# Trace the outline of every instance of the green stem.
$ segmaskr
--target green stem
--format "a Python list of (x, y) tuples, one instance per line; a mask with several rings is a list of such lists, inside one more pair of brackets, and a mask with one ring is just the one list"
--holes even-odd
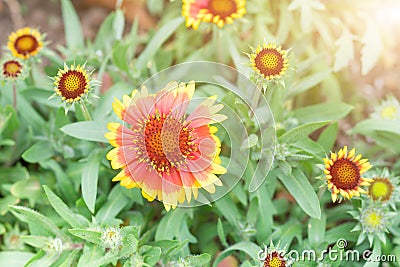
[(14, 83), (12, 83), (13, 91), (13, 106), (15, 111), (17, 112), (17, 91), (16, 84)]
[(85, 120), (89, 121), (93, 120), (91, 115), (90, 114), (89, 110), (88, 110), (86, 105), (83, 101), (81, 104), (81, 106), (80, 104), (83, 113), (83, 117), (84, 115)]

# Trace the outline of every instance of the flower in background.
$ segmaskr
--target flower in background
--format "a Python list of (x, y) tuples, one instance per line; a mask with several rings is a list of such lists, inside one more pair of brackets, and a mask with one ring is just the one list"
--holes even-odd
[(8, 46), (13, 56), (23, 59), (27, 59), (35, 55), (42, 49), (43, 45), (43, 37), (38, 30), (27, 27), (19, 29), (15, 32), (12, 32), (9, 36)]
[(264, 245), (264, 250), (260, 250), (258, 257), (262, 262), (262, 266), (265, 267), (287, 267), (292, 265), (292, 260), (288, 260), (286, 256), (285, 257), (286, 251), (286, 247), (282, 249), (279, 248), (279, 243), (276, 247), (271, 240), (269, 248), (268, 247)]
[[(368, 161), (368, 159), (363, 159), (361, 154), (355, 156), (355, 149), (348, 151), (347, 145), (344, 148), (340, 149), (338, 153), (331, 153), (331, 158), (324, 158), (325, 168), (324, 172), (326, 176), (327, 184), (328, 189), (331, 191), (332, 201), (335, 203), (339, 195), (348, 199), (366, 192), (361, 186), (369, 186), (373, 179), (363, 178), (361, 175), (372, 167)], [(338, 200), (341, 201), (342, 197)]]
[(400, 192), (398, 184), (398, 177), (393, 177), (393, 175), (390, 175), (388, 170), (384, 169), (383, 171), (379, 173), (374, 176), (373, 181), (369, 186), (368, 195), (373, 201), (380, 201), (381, 205), (390, 204), (395, 210), (395, 203), (399, 201), (400, 197)]
[(387, 227), (391, 224), (392, 218), (397, 213), (388, 211), (385, 207), (380, 205), (376, 203), (365, 201), (367, 202), (363, 202), (362, 207), (357, 211), (352, 211), (348, 212), (359, 222), (351, 231), (362, 231), (358, 238), (357, 245), (362, 243), (367, 237), (371, 246), (375, 237), (378, 237), (385, 244), (385, 232), (388, 232)]
[(389, 120), (400, 120), (400, 104), (398, 100), (394, 97), (393, 96), (389, 96), (386, 100), (382, 101), (382, 102), (379, 106), (375, 108), (375, 110), (371, 115), (371, 117), (380, 119)]
[(197, 30), (201, 22), (212, 22), (222, 28), (225, 24), (233, 24), (234, 19), (243, 17), (246, 12), (246, 0), (183, 0), (182, 14), (186, 19), (186, 27), (193, 27), (193, 29)]
[(24, 79), (26, 76), (27, 72), (27, 68), (25, 64), (20, 60), (16, 58), (8, 58), (3, 60), (0, 64), (0, 74), (2, 78), (0, 79), (3, 80), (14, 81), (18, 79)]
[(86, 99), (93, 87), (94, 86), (99, 84), (98, 81), (91, 78), (91, 72), (88, 73), (85, 69), (85, 65), (81, 66), (77, 65), (78, 66), (72, 65), (69, 67), (65, 64), (63, 69), (59, 69), (57, 76), (53, 78), (54, 82), (55, 89), (55, 94), (51, 98), (57, 95), (68, 105), (74, 104), (76, 102)]
[(125, 122), (130, 125), (122, 125), (118, 123), (109, 123), (108, 128), (112, 131), (105, 136), (114, 147), (107, 155), (113, 169), (124, 169), (112, 181), (121, 181), (122, 186), (129, 188), (137, 187), (142, 189), (142, 195), (151, 202), (156, 198), (162, 201), (167, 211), (176, 207), (177, 203), (190, 202), (192, 195), (197, 199), (198, 193), (198, 188), (203, 188), (210, 193), (215, 193), (215, 185), (223, 185), (216, 174), (224, 174), (227, 170), (220, 165), (221, 161), (219, 155), (221, 148), (220, 140), (215, 135), (217, 128), (209, 124), (222, 122), (227, 117), (216, 113), (223, 108), (222, 104), (215, 104), (216, 96), (208, 98), (197, 107), (190, 115), (186, 116), (186, 109), (190, 102), (196, 87), (193, 81), (187, 84), (172, 82), (156, 94), (149, 94), (146, 87), (142, 87), (141, 91), (134, 90), (131, 97), (124, 95), (122, 104), (117, 98), (113, 104), (114, 112)]
[(287, 51), (281, 49), (281, 45), (277, 47), (275, 43), (266, 43), (266, 41), (263, 45), (259, 45), (256, 49), (252, 48), (252, 52), (249, 56), (251, 65), (253, 69), (261, 79), (272, 80), (281, 78), (285, 73), (289, 66), (287, 56)]

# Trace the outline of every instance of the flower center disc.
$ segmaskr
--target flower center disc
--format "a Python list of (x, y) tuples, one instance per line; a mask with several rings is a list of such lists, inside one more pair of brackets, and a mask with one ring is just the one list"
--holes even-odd
[(392, 193), (392, 186), (388, 180), (384, 179), (375, 179), (375, 180), (370, 186), (370, 197), (371, 195), (372, 199), (377, 200), (380, 198), (384, 201), (389, 200), (390, 197)]
[(3, 75), (7, 77), (17, 77), (21, 72), (21, 65), (19, 62), (15, 61), (7, 61), (3, 66)]
[(361, 178), (359, 170), (356, 164), (352, 162), (347, 159), (340, 159), (335, 162), (331, 168), (330, 172), (332, 177), (331, 182), (339, 189), (347, 190), (351, 190), (357, 187)]
[(215, 16), (219, 15), (222, 19), (228, 17), (237, 11), (237, 6), (235, 1), (233, 0), (210, 0), (208, 4), (208, 8), (213, 15)]
[(272, 253), (272, 255), (270, 254), (267, 255), (267, 257), (264, 262), (264, 267), (285, 267), (286, 265), (284, 260), (276, 253)]
[(366, 221), (367, 219), (367, 224), (371, 227), (376, 228), (381, 225), (381, 222), (382, 216), (376, 213), (377, 212), (372, 212), (367, 216)]
[(385, 119), (395, 119), (396, 117), (397, 112), (397, 108), (394, 106), (389, 106), (385, 108), (381, 111), (381, 117)]
[(87, 82), (86, 78), (82, 73), (82, 72), (75, 70), (69, 70), (68, 72), (64, 73), (60, 79), (58, 88), (60, 91), (63, 97), (67, 99), (74, 99), (84, 94), (87, 86)]
[(279, 52), (274, 49), (264, 48), (263, 50), (258, 53), (254, 60), (256, 65), (256, 68), (264, 75), (268, 77), (268, 76), (275, 75), (279, 75), (284, 67), (284, 60), (282, 56)]
[(30, 35), (21, 35), (23, 36), (18, 37), (15, 42), (15, 49), (21, 54), (28, 54), (34, 52), (38, 47), (38, 43), (37, 39)]
[(145, 144), (145, 150), (151, 166), (158, 172), (168, 172), (173, 167), (178, 167), (185, 163), (186, 159), (191, 152), (197, 150), (197, 146), (193, 142), (194, 138), (190, 135), (193, 129), (186, 127), (182, 121), (170, 116), (163, 114), (160, 116), (151, 116), (147, 119), (144, 130)]

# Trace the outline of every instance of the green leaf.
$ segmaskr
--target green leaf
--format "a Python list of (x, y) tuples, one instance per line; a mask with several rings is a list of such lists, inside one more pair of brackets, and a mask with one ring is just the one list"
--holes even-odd
[(10, 190), (12, 194), (13, 195), (19, 198), (23, 198), (28, 199), (33, 206), (37, 199), (41, 198), (42, 194), (39, 178), (35, 177), (31, 177), (28, 179), (19, 181), (13, 184)]
[(130, 48), (131, 44), (129, 43), (117, 42), (113, 47), (113, 52), (112, 56), (114, 64), (119, 68), (124, 71), (127, 72), (129, 72), (129, 66), (127, 58), (127, 53)]
[(342, 35), (338, 38), (340, 39), (336, 40), (335, 44), (337, 48), (335, 55), (335, 59), (334, 66), (333, 70), (336, 72), (349, 65), (352, 60), (353, 62), (354, 58), (354, 46), (353, 42), (355, 38), (355, 37), (348, 29), (344, 27), (343, 30)]
[(308, 238), (310, 245), (314, 248), (318, 248), (318, 246), (324, 242), (325, 233), (326, 229), (326, 216), (324, 213), (322, 217), (321, 215), (321, 219), (310, 218), (308, 226)]
[(68, 231), (73, 235), (89, 242), (99, 245), (101, 244), (101, 239), (100, 241), (101, 235), (101, 233), (97, 231), (93, 230), (85, 229), (69, 229)]
[(353, 108), (353, 106), (346, 104), (342, 102), (332, 102), (326, 103), (318, 104), (297, 109), (292, 112), (293, 116), (301, 123), (308, 123), (313, 122), (328, 121), (337, 120), (343, 118), (350, 113)]
[(97, 192), (99, 171), (100, 159), (101, 154), (96, 151), (90, 155), (87, 162), (84, 167), (82, 171), (81, 182), (82, 192), (83, 198), (89, 210), (94, 214)]
[(287, 98), (291, 98), (308, 90), (312, 88), (320, 83), (324, 80), (330, 75), (331, 71), (329, 68), (328, 70), (324, 70), (313, 74), (304, 78), (301, 80), (291, 88), (288, 92)]
[(135, 63), (136, 68), (140, 70), (145, 68), (147, 64), (150, 60), (155, 54), (162, 45), (183, 22), (184, 21), (183, 17), (179, 17), (170, 21), (163, 26), (155, 33), (153, 37), (149, 42), (144, 50), (140, 55), (137, 60), (136, 65)]
[(106, 126), (104, 122), (94, 121), (85, 121), (81, 122), (78, 122), (66, 125), (60, 129), (60, 130), (66, 134), (79, 139), (99, 142), (108, 143), (107, 139), (104, 136), (107, 131), (108, 131)]
[(80, 215), (75, 213), (71, 210), (69, 208), (52, 190), (45, 185), (43, 185), (44, 190), (50, 203), (54, 209), (60, 216), (62, 218), (70, 225), (75, 228), (82, 228), (87, 227), (89, 223), (86, 218)]
[(46, 248), (47, 245), (50, 240), (50, 238), (49, 237), (41, 236), (30, 235), (28, 236), (21, 236), (21, 240), (25, 243), (29, 245), (37, 248), (42, 249)]
[(19, 267), (23, 267), (35, 254), (29, 252), (9, 251), (4, 251), (0, 252), (0, 266)]
[(54, 154), (52, 147), (50, 146), (48, 141), (39, 141), (32, 146), (22, 154), (22, 158), (26, 161), (30, 163), (36, 163), (51, 158)]
[(190, 255), (185, 258), (185, 262), (191, 266), (196, 267), (202, 267), (206, 265), (211, 259), (211, 255), (206, 253), (199, 255)]
[(314, 190), (309, 181), (302, 171), (294, 167), (291, 174), (284, 174), (279, 168), (277, 171), (278, 177), (290, 193), (295, 199), (304, 212), (313, 218), (320, 219), (321, 217), (321, 212), (320, 203), (318, 198)]
[(125, 22), (124, 16), (121, 10), (117, 10), (114, 12), (110, 13), (101, 25), (96, 37), (94, 44), (94, 49), (98, 50), (99, 49), (110, 50), (114, 41), (121, 39), (122, 33), (124, 28)]
[(0, 223), (0, 235), (3, 235), (6, 231), (6, 229), (2, 223)]
[(258, 141), (258, 136), (256, 134), (252, 134), (247, 137), (249, 138), (246, 138), (243, 142), (241, 146), (241, 149), (248, 149), (256, 145), (257, 145)]
[(149, 249), (144, 253), (143, 254), (143, 258), (144, 262), (148, 264), (150, 266), (155, 266), (158, 261), (159, 261), (161, 254), (161, 249), (157, 247), (152, 247)]
[(393, 133), (398, 134), (400, 134), (400, 124), (394, 121), (372, 118), (363, 121), (357, 124), (354, 128), (349, 131), (350, 134), (364, 134), (369, 133), (375, 131), (384, 131)]
[(78, 51), (84, 47), (84, 40), (81, 25), (77, 14), (71, 1), (72, 0), (61, 0), (62, 15), (64, 23), (65, 38), (67, 46), (70, 50)]
[(330, 151), (333, 147), (336, 141), (336, 140), (338, 133), (338, 123), (336, 122), (327, 127), (320, 135), (318, 138), (317, 142), (323, 147), (325, 151)]
[(224, 247), (228, 247), (229, 246), (227, 242), (225, 233), (224, 231), (222, 222), (220, 218), (218, 218), (217, 229), (217, 231), (219, 238), (221, 242)]
[(106, 223), (112, 221), (119, 212), (129, 203), (129, 199), (120, 191), (123, 190), (120, 186), (115, 186), (112, 190), (108, 197), (107, 202), (100, 208), (95, 217), (97, 221), (104, 223)]
[(302, 125), (291, 130), (285, 133), (281, 136), (278, 139), (279, 143), (292, 143), (297, 141), (302, 138), (307, 136), (316, 130), (321, 128), (329, 123), (329, 121), (323, 121), (319, 122), (315, 122)]
[(10, 210), (10, 206), (13, 205), (18, 204), (19, 200), (20, 201), (18, 197), (11, 195), (10, 195), (0, 198), (0, 215), (5, 215)]
[(258, 255), (261, 250), (261, 248), (255, 244), (251, 242), (247, 241), (243, 241), (236, 244), (226, 249), (220, 254), (218, 256), (215, 260), (212, 266), (217, 267), (220, 262), (235, 251), (241, 251), (245, 253), (249, 256), (255, 261), (258, 261)]
[(380, 31), (376, 24), (368, 17), (366, 20), (367, 25), (366, 30), (362, 39), (363, 47), (361, 51), (361, 72), (363, 76), (370, 72), (377, 63), (379, 59), (383, 49), (383, 43), (382, 38), (380, 34)]
[(161, 220), (157, 228), (155, 235), (155, 240), (162, 240), (173, 239), (178, 236), (179, 231), (181, 228), (182, 223), (186, 220), (186, 211), (183, 209), (176, 209), (171, 212), (167, 213)]
[(29, 208), (21, 206), (11, 206), (11, 212), (19, 219), (27, 223), (30, 227), (33, 226), (38, 227), (36, 226), (40, 225), (43, 235), (54, 236), (58, 237), (64, 240), (68, 240), (70, 238), (62, 231), (49, 219), (43, 215)]

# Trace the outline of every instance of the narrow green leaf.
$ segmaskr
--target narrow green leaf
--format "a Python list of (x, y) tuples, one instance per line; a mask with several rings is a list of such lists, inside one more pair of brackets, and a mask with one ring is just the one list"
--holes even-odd
[(229, 246), (226, 240), (226, 236), (224, 231), (222, 222), (220, 218), (218, 218), (217, 228), (217, 232), (220, 240), (222, 244), (224, 247), (228, 247)]
[(320, 135), (318, 138), (317, 142), (326, 150), (324, 151), (330, 151), (333, 147), (336, 141), (336, 140), (338, 133), (338, 123), (336, 122), (327, 127)]
[(156, 241), (160, 240), (164, 240), (173, 239), (178, 236), (179, 229), (180, 229), (182, 224), (185, 220), (186, 216), (186, 211), (183, 209), (177, 209), (173, 211), (166, 214), (161, 220), (157, 228), (155, 235), (155, 239)]
[(312, 88), (320, 83), (330, 75), (331, 71), (330, 68), (329, 70), (325, 70), (311, 75), (301, 80), (288, 91), (288, 93), (287, 98), (291, 98), (308, 90)]
[(319, 121), (328, 121), (337, 120), (343, 118), (350, 113), (353, 108), (353, 106), (346, 104), (342, 102), (331, 102), (329, 103), (325, 103), (313, 105), (302, 108), (297, 109), (293, 111), (293, 116), (297, 119), (302, 123), (307, 123)]
[(207, 265), (207, 263), (209, 263), (211, 259), (211, 255), (206, 253), (199, 255), (190, 255), (185, 258), (185, 260), (190, 266), (197, 267), (202, 267)]
[(183, 22), (184, 21), (183, 17), (179, 17), (170, 21), (160, 28), (149, 42), (144, 50), (140, 55), (136, 63), (136, 68), (140, 70), (145, 68), (147, 64), (150, 60), (155, 54), (162, 45), (172, 34)]
[(31, 258), (36, 254), (34, 254), (30, 252), (8, 251), (4, 251), (0, 252), (0, 266), (18, 267), (22, 267), (28, 262), (30, 258)]
[(315, 122), (302, 125), (291, 130), (285, 133), (281, 136), (278, 139), (279, 143), (291, 143), (295, 142), (300, 139), (307, 136), (316, 130), (321, 128), (329, 123), (329, 121), (323, 121), (319, 122)]
[(398, 134), (400, 134), (400, 124), (394, 121), (386, 120), (372, 118), (363, 121), (357, 124), (354, 128), (349, 131), (350, 134), (354, 134), (358, 133), (363, 134), (369, 133), (375, 131), (384, 131), (393, 133)]
[(48, 141), (39, 141), (32, 146), (22, 154), (22, 158), (26, 161), (30, 163), (35, 163), (48, 159), (53, 156), (54, 153), (52, 147), (50, 146)]
[(129, 203), (129, 199), (120, 191), (123, 190), (120, 186), (115, 186), (112, 190), (108, 197), (107, 202), (100, 208), (95, 217), (97, 221), (104, 223), (108, 222), (113, 220), (118, 213)]
[(21, 206), (11, 206), (11, 210), (14, 215), (15, 215), (21, 220), (27, 223), (29, 224), (27, 225), (33, 224), (40, 225), (43, 231), (44, 232), (45, 232), (50, 236), (55, 236), (60, 238), (64, 240), (68, 240), (70, 238), (62, 231), (49, 219), (43, 215), (29, 208), (28, 208)]
[(290, 193), (295, 199), (304, 212), (313, 218), (317, 219), (321, 218), (321, 212), (320, 203), (318, 198), (314, 190), (309, 181), (302, 171), (294, 167), (291, 174), (283, 174), (278, 168), (278, 177)]
[(81, 25), (77, 14), (71, 1), (72, 0), (61, 0), (62, 17), (64, 22), (65, 32), (65, 38), (67, 46), (70, 49), (76, 51), (84, 47), (84, 40)]
[(49, 237), (41, 236), (28, 235), (30, 236), (21, 236), (21, 240), (25, 243), (29, 245), (40, 249), (44, 249), (50, 240), (51, 239)]
[(261, 250), (261, 248), (252, 242), (244, 241), (236, 244), (226, 249), (220, 254), (218, 256), (215, 260), (212, 266), (217, 267), (220, 262), (235, 251), (241, 251), (245, 253), (249, 256), (255, 261), (258, 261), (258, 255)]
[(66, 134), (79, 139), (99, 142), (108, 143), (107, 139), (104, 136), (107, 131), (108, 131), (106, 126), (104, 122), (94, 121), (85, 121), (81, 122), (78, 122), (66, 125), (60, 129), (60, 130)]
[(52, 190), (45, 185), (43, 185), (43, 187), (50, 203), (56, 212), (70, 225), (75, 228), (82, 228), (87, 227), (89, 223), (87, 219), (84, 217), (80, 215), (75, 213), (71, 210), (69, 208)]
[(325, 233), (326, 229), (326, 216), (324, 213), (320, 220), (319, 219), (311, 218), (309, 219), (308, 230), (308, 238), (310, 245), (314, 248), (318, 248), (318, 246), (324, 242)]
[(100, 161), (99, 155), (98, 151), (96, 151), (90, 155), (87, 162), (84, 167), (82, 171), (81, 181), (82, 191), (83, 198), (89, 210), (94, 213), (96, 198), (97, 194), (98, 180), (98, 176)]
[(97, 245), (100, 245), (101, 241), (100, 239), (101, 237), (101, 233), (97, 231), (93, 230), (85, 229), (69, 229), (68, 231), (73, 235), (89, 242), (93, 243)]

